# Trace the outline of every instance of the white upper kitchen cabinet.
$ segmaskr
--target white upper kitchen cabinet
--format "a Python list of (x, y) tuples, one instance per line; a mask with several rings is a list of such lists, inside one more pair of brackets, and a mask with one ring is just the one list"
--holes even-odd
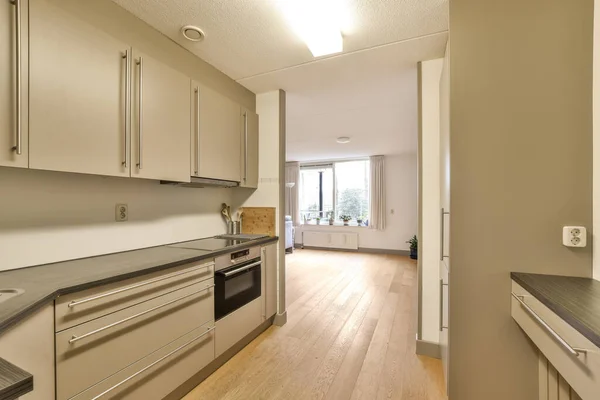
[(68, 13), (52, 2), (45, 0), (30, 0), (30, 108), (29, 145), (30, 167), (37, 169), (117, 176), (130, 176), (128, 153), (129, 129), (128, 125), (129, 105), (127, 88), (129, 81), (128, 65), (131, 61), (131, 51), (128, 45)]
[(28, 167), (28, 132), (27, 119), (28, 77), (27, 71), (28, 65), (28, 12), (27, 1), (19, 0), (13, 2), (9, 1), (2, 1), (0, 5), (0, 166), (21, 167)]
[(132, 141), (132, 162), (131, 177), (184, 182), (190, 182), (190, 97), (189, 92), (190, 80), (187, 76), (155, 59), (134, 49), (133, 66), (133, 74)]
[(257, 114), (245, 108), (241, 108), (241, 162), (241, 176), (240, 187), (257, 188), (259, 178), (258, 174), (259, 166), (259, 120)]
[(241, 178), (241, 155), (240, 148), (241, 144), (240, 125), (240, 106), (228, 98), (196, 82), (192, 82), (191, 90), (194, 101), (193, 108), (194, 122), (192, 132), (192, 158), (190, 163), (192, 176), (240, 182)]

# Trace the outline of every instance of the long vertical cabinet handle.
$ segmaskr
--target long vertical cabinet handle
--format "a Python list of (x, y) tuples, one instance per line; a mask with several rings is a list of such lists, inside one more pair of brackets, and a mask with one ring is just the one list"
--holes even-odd
[(443, 297), (443, 288), (444, 286), (448, 286), (448, 284), (444, 284), (443, 279), (440, 279), (440, 300), (439, 321), (439, 328), (440, 332), (444, 330), (442, 329), (448, 329), (446, 328), (448, 327), (443, 325), (443, 308), (444, 304)]
[(444, 232), (445, 228), (444, 219), (445, 215), (449, 215), (449, 212), (446, 212), (444, 208), (441, 208), (441, 212), (440, 219), (441, 217), (440, 244), (440, 261), (443, 261), (445, 257), (449, 257), (445, 255), (444, 254)]
[(11, 2), (15, 7), (15, 17), (16, 39), (15, 53), (16, 59), (16, 102), (15, 106), (16, 114), (16, 145), (11, 148), (18, 155), (22, 155), (22, 135), (21, 116), (22, 112), (21, 107), (22, 78), (21, 67), (21, 46), (22, 42), (21, 35), (21, 0), (11, 0)]
[(125, 90), (124, 95), (125, 99), (124, 104), (124, 130), (123, 135), (124, 139), (123, 158), (122, 164), (126, 169), (128, 166), (128, 142), (127, 138), (128, 128), (128, 114), (131, 82), (130, 81), (131, 68), (130, 61), (130, 54), (127, 48), (123, 57), (125, 60)]
[(143, 59), (141, 56), (137, 62), (138, 67), (139, 65), (138, 86), (138, 148), (138, 161), (137, 165), (140, 170), (143, 168), (143, 110)]
[(246, 183), (247, 179), (248, 161), (248, 127), (247, 116), (247, 112), (244, 112), (243, 117), (244, 115), (244, 182)]
[(196, 148), (195, 171), (195, 175), (199, 177), (200, 154), (200, 92), (199, 87), (195, 87), (196, 101)]

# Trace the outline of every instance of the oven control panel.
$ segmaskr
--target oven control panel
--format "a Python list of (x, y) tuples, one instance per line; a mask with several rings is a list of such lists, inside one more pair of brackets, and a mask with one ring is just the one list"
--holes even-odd
[(215, 270), (219, 270), (251, 260), (258, 258), (260, 258), (261, 254), (260, 250), (260, 246), (250, 248), (246, 249), (237, 251), (221, 256), (217, 257), (215, 260)]

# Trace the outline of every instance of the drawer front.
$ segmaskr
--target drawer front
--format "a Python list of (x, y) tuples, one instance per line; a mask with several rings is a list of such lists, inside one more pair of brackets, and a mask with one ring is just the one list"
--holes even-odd
[(146, 275), (142, 277), (135, 278), (59, 297), (55, 304), (55, 315), (56, 320), (55, 327), (57, 332), (103, 316), (145, 301), (183, 287), (214, 277), (214, 261), (190, 264), (179, 267)]
[(56, 354), (57, 400), (67, 399), (176, 339), (202, 324), (214, 320), (214, 287), (212, 279), (173, 292), (72, 328), (56, 334)]
[(262, 323), (262, 298), (258, 298), (247, 304), (230, 314), (224, 317), (216, 322), (216, 337), (215, 356), (219, 356), (250, 333)]
[(214, 322), (212, 321), (192, 331), (117, 373), (93, 386), (76, 396), (72, 400), (112, 399), (143, 400), (157, 400), (162, 399), (206, 366), (215, 358), (214, 349), (215, 339)]
[[(512, 286), (512, 292), (523, 300), (527, 306), (522, 305), (518, 300), (512, 297), (511, 313), (513, 318), (531, 339), (548, 361), (581, 398), (585, 400), (597, 398), (600, 387), (600, 349), (573, 328), (561, 318), (535, 298), (526, 290), (513, 281)], [(544, 323), (565, 341), (564, 342), (577, 350), (587, 350), (587, 352), (574, 355), (542, 324)], [(538, 321), (532, 312), (536, 313), (543, 322)], [(533, 311), (528, 311), (528, 307)]]

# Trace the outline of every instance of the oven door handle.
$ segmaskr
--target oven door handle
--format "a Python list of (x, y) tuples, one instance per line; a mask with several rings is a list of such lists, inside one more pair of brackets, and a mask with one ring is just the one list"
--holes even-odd
[(226, 277), (228, 277), (247, 270), (257, 266), (261, 264), (262, 262), (263, 261), (258, 261), (253, 263), (252, 263), (239, 268), (232, 271), (224, 272), (217, 272), (217, 274), (222, 275)]

